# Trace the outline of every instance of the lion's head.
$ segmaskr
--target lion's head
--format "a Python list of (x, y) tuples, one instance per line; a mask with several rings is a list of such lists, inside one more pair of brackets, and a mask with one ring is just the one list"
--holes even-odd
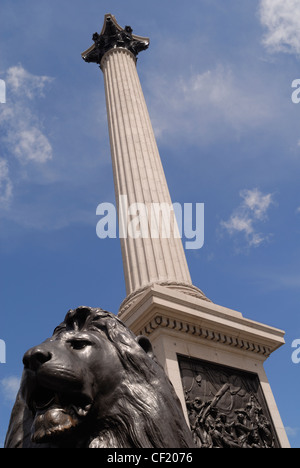
[(114, 315), (101, 309), (81, 307), (69, 311), (63, 323), (55, 329), (52, 337), (40, 345), (29, 350), (23, 357), (24, 370), (19, 393), (12, 414), (5, 446), (9, 448), (69, 447), (126, 448), (179, 448), (194, 447), (190, 432), (185, 421), (180, 403), (169, 380), (160, 366), (155, 360), (149, 340), (144, 337), (137, 337)]

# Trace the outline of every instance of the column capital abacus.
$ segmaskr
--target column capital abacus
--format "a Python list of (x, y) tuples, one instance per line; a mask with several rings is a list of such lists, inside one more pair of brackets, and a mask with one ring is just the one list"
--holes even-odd
[(125, 49), (132, 53), (136, 59), (138, 53), (149, 48), (150, 39), (132, 34), (133, 30), (130, 26), (127, 26), (123, 29), (117, 22), (114, 16), (110, 14), (106, 14), (102, 30), (100, 34), (94, 33), (92, 38), (94, 43), (91, 47), (81, 54), (84, 61), (90, 63), (95, 63), (99, 64), (101, 69), (101, 62), (104, 55), (112, 49), (120, 48)]

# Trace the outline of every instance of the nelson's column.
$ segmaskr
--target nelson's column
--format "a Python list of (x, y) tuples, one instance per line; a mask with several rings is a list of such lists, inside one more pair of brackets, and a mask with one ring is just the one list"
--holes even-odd
[[(257, 448), (290, 447), (282, 421), (263, 367), (264, 361), (284, 343), (284, 332), (246, 318), (239, 312), (214, 304), (192, 283), (184, 251), (175, 220), (169, 236), (151, 236), (153, 226), (143, 226), (151, 235), (136, 237), (120, 235), (127, 296), (120, 307), (119, 317), (134, 333), (147, 335), (151, 341), (157, 357), (173, 384), (182, 404), (186, 418), (190, 425), (196, 444), (200, 447), (253, 447)], [(93, 35), (94, 44), (81, 55), (85, 61), (97, 63), (103, 71), (116, 199), (117, 206), (120, 214), (120, 231), (126, 234), (126, 207), (135, 204), (136, 208), (158, 204), (171, 204), (170, 195), (147, 108), (136, 68), (137, 54), (148, 48), (150, 42), (148, 38), (133, 35), (131, 27), (121, 28), (113, 15), (107, 13), (101, 33)], [(156, 224), (166, 221), (157, 217)]]

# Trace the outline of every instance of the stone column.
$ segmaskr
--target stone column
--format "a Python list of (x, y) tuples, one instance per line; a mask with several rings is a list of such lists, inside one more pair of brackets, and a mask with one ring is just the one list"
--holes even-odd
[[(93, 36), (95, 44), (82, 55), (87, 62), (95, 62), (99, 64), (104, 76), (110, 140), (117, 207), (121, 221), (119, 228), (125, 232), (121, 242), (127, 297), (121, 309), (152, 284), (164, 285), (206, 299), (203, 293), (197, 288), (193, 286), (174, 214), (171, 224), (167, 216), (151, 217), (155, 214), (154, 204), (171, 208), (172, 203), (148, 111), (136, 67), (137, 53), (149, 47), (149, 39), (132, 35), (132, 29), (127, 26), (123, 30), (112, 15), (106, 15), (102, 32)], [(131, 219), (127, 215), (129, 205), (134, 208), (131, 215), (147, 220), (147, 224), (141, 223), (141, 237), (133, 238), (126, 228)], [(146, 207), (148, 216), (141, 212), (143, 207)], [(162, 225), (165, 230), (163, 235)]]
[[(125, 235), (121, 240), (127, 295), (119, 311), (119, 317), (135, 334), (148, 336), (153, 346), (155, 355), (169, 377), (182, 404), (188, 424), (187, 396), (190, 402), (198, 400), (213, 403), (215, 411), (210, 416), (220, 423), (219, 415), (226, 413), (225, 418), (232, 426), (238, 424), (237, 413), (251, 411), (248, 415), (258, 433), (249, 436), (248, 445), (253, 446), (273, 446), (287, 448), (289, 444), (281, 418), (263, 368), (264, 361), (284, 343), (284, 332), (243, 317), (241, 313), (215, 304), (208, 300), (201, 291), (192, 284), (181, 240), (174, 229), (168, 238), (158, 237), (133, 238)], [(139, 203), (148, 208), (154, 203), (171, 205), (171, 201), (162, 165), (136, 68), (136, 55), (149, 47), (149, 39), (133, 35), (130, 27), (121, 28), (112, 15), (106, 15), (102, 33), (93, 35), (94, 45), (82, 54), (85, 61), (98, 63), (104, 74), (107, 108), (116, 197), (120, 213), (119, 197), (126, 196), (127, 205)], [(236, 435), (235, 445), (245, 445), (245, 441)], [(266, 433), (260, 435), (263, 427)], [(148, 224), (142, 228), (147, 231)]]

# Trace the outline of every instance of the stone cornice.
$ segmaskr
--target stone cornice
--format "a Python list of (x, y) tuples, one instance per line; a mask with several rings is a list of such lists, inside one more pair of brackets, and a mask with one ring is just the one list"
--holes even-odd
[(234, 311), (203, 300), (185, 295), (158, 285), (154, 285), (145, 292), (136, 303), (122, 314), (122, 320), (137, 334), (143, 334), (150, 337), (161, 331), (165, 333), (176, 333), (177, 337), (186, 340), (203, 340), (207, 343), (218, 343), (218, 345), (234, 348), (244, 352), (260, 355), (262, 359), (266, 359), (273, 352), (284, 344), (284, 331), (244, 318), (240, 312)]
[(144, 335), (149, 336), (159, 328), (164, 328), (170, 331), (175, 331), (180, 332), (185, 335), (191, 335), (196, 338), (204, 339), (204, 340), (222, 344), (235, 348), (259, 354), (267, 358), (272, 352), (271, 347), (257, 343), (250, 339), (242, 339), (232, 333), (221, 333), (203, 326), (197, 325), (184, 321), (171, 319), (162, 315), (157, 315), (138, 333)]

